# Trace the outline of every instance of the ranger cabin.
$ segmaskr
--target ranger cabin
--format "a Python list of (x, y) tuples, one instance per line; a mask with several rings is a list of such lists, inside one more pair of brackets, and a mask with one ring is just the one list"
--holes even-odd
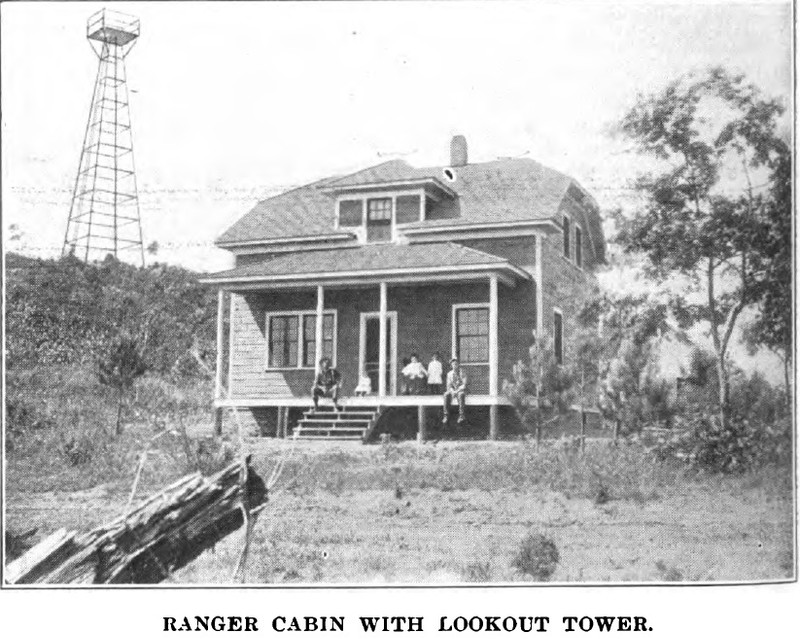
[[(238, 418), (262, 434), (366, 439), (378, 430), (407, 435), (409, 421), (423, 439), (441, 425), (441, 396), (401, 394), (402, 358), (418, 352), (425, 363), (438, 351), (446, 370), (451, 356), (459, 359), (469, 378), (467, 403), (473, 435), (495, 438), (514, 429), (515, 415), (501, 389), (517, 361), (525, 358), (536, 338), (551, 341), (558, 360), (570, 357), (570, 328), (581, 305), (596, 287), (595, 269), (605, 261), (605, 247), (598, 204), (574, 179), (525, 157), (469, 164), (465, 137), (453, 137), (449, 164), (418, 169), (401, 160), (388, 161), (348, 175), (324, 179), (263, 200), (221, 235), (215, 243), (235, 255), (235, 268), (202, 279), (219, 290), (216, 407), (236, 410)], [(329, 357), (342, 375), (343, 414), (313, 410), (310, 393), (319, 354)], [(353, 394), (363, 372), (371, 378), (372, 393), (358, 397)]]

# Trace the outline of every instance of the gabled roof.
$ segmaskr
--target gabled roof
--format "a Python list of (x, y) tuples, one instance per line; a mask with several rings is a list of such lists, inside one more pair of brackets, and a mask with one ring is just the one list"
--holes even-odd
[(304, 280), (312, 277), (329, 278), (337, 276), (408, 272), (416, 276), (423, 276), (427, 273), (469, 269), (506, 271), (511, 276), (529, 279), (529, 275), (503, 258), (474, 249), (450, 243), (435, 243), (401, 245), (393, 244), (369, 244), (361, 246), (290, 253), (259, 263), (240, 266), (230, 270), (204, 276), (201, 281), (208, 283), (286, 280)]
[[(417, 168), (402, 160), (391, 160), (344, 177), (334, 177), (307, 185), (262, 201), (220, 236), (216, 242), (222, 245), (240, 242), (272, 241), (287, 238), (316, 236), (320, 238), (341, 235), (342, 231), (335, 229), (335, 208), (332, 197), (325, 193), (333, 188), (425, 180), (435, 180), (455, 192), (455, 199), (444, 199), (438, 204), (436, 218), (410, 224), (408, 228), (433, 228), (445, 226), (466, 226), (478, 224), (557, 220), (559, 208), (570, 186), (574, 185), (585, 193), (577, 183), (569, 177), (528, 158), (511, 158), (456, 167), (445, 166)], [(594, 239), (597, 244), (603, 244), (601, 235)], [(446, 170), (454, 176), (452, 180), (445, 174)]]

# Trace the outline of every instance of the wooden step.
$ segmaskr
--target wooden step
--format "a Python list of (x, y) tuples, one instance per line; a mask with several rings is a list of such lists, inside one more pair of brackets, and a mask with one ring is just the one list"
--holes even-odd
[(311, 426), (303, 424), (298, 424), (297, 430), (301, 432), (319, 432), (342, 433), (359, 433), (363, 434), (366, 430), (366, 426), (362, 427), (357, 426), (349, 427), (340, 427), (332, 428), (324, 426)]
[(312, 411), (303, 412), (303, 417), (307, 419), (312, 418), (316, 418), (333, 420), (350, 419), (357, 419), (370, 420), (375, 416), (375, 411), (344, 410), (339, 412), (329, 411)]
[(295, 438), (299, 440), (339, 441), (362, 441), (362, 435), (308, 435), (298, 434)]

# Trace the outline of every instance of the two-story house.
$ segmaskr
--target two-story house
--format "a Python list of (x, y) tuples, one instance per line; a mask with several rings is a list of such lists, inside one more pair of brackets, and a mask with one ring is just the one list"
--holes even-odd
[[(426, 364), (433, 352), (440, 352), (446, 370), (451, 356), (458, 358), (469, 377), (468, 408), (474, 407), (490, 438), (498, 436), (514, 418), (501, 384), (538, 336), (551, 342), (558, 360), (569, 358), (570, 328), (579, 307), (596, 286), (593, 270), (604, 261), (604, 241), (597, 203), (575, 180), (529, 159), (517, 158), (469, 164), (465, 137), (454, 136), (448, 165), (418, 169), (401, 160), (389, 161), (346, 176), (321, 180), (262, 201), (218, 238), (217, 245), (235, 254), (235, 268), (205, 277), (203, 281), (219, 289), (217, 406), (233, 408), (263, 433), (284, 434), (297, 427), (303, 436), (368, 436), (382, 414), (394, 407), (418, 415), (421, 436), (441, 397), (400, 394), (402, 359), (417, 352)], [(342, 375), (345, 413), (310, 412), (310, 390), (320, 354), (329, 356)], [(372, 378), (372, 393), (358, 398), (353, 393), (362, 373)], [(224, 313), (229, 315), (229, 335), (224, 335)]]

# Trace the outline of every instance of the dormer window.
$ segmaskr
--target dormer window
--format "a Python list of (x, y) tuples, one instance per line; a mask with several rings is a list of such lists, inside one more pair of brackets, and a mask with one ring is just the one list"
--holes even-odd
[(367, 200), (367, 242), (387, 242), (392, 240), (392, 198), (374, 198)]
[(355, 200), (341, 200), (339, 203), (339, 227), (359, 227), (363, 225), (363, 202), (360, 198)]

